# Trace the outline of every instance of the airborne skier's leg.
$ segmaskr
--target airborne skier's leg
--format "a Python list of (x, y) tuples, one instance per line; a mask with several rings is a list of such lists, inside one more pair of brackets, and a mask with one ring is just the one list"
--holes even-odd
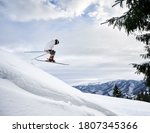
[(56, 52), (53, 50), (51, 50), (50, 53), (49, 61), (51, 62), (55, 62), (54, 57)]
[(50, 55), (49, 60), (51, 62), (55, 62), (54, 57), (53, 55)]

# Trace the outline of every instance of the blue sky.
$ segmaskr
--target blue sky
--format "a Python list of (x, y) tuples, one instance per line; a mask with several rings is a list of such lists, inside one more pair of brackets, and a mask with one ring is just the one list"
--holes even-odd
[[(0, 0), (0, 23), (1, 27), (0, 34), (0, 48), (18, 55), (29, 62), (35, 56), (38, 54), (24, 54), (23, 51), (32, 50), (43, 50), (47, 42), (53, 39), (58, 38), (60, 42), (60, 45), (56, 46), (55, 49), (57, 53), (55, 59), (59, 62), (69, 63), (69, 66), (63, 66), (52, 64), (46, 64), (39, 62), (31, 62), (35, 65), (70, 84), (82, 82), (96, 82), (98, 81), (103, 82), (111, 80), (122, 79), (142, 79), (143, 77), (139, 75), (134, 74), (135, 70), (129, 63), (139, 63), (143, 61), (138, 55), (144, 52), (143, 44), (135, 40), (135, 35), (127, 36), (124, 30), (120, 31), (106, 25), (100, 25), (100, 23), (113, 16), (117, 16), (123, 13), (126, 9), (117, 7), (111, 8), (115, 0), (18, 0)], [(46, 56), (42, 58), (48, 58)]]

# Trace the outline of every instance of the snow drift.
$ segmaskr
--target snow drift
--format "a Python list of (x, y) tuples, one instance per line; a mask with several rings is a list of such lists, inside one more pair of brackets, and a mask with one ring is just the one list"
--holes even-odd
[(59, 115), (100, 115), (150, 115), (150, 104), (145, 102), (134, 101), (123, 99), (109, 97), (105, 96), (101, 96), (83, 93), (60, 80), (47, 73), (36, 67), (28, 63), (9, 53), (0, 50), (0, 60), (1, 58), (0, 67), (0, 115)]

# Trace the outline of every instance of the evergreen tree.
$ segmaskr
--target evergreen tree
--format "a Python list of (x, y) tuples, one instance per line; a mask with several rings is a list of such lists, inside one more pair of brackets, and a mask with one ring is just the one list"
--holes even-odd
[[(150, 59), (150, 0), (116, 0), (114, 5), (113, 6), (120, 4), (121, 7), (123, 7), (124, 2), (129, 10), (122, 15), (123, 16), (118, 17), (114, 17), (106, 21), (105, 23), (109, 23), (107, 24), (112, 25), (115, 27), (118, 27), (119, 29), (123, 28), (126, 30), (127, 34), (130, 34), (135, 33), (136, 35), (136, 39), (144, 43), (145, 45), (145, 49), (147, 52), (146, 54), (140, 55), (145, 59)], [(144, 75), (144, 79), (146, 83), (146, 85), (150, 87), (150, 61), (148, 61), (148, 62), (140, 64), (133, 64), (133, 67), (137, 69), (137, 74), (143, 73)], [(142, 34), (138, 34), (136, 33), (137, 31)]]
[(116, 97), (121, 97), (122, 95), (121, 91), (117, 86), (116, 84), (113, 90), (113, 96)]
[(138, 94), (136, 100), (144, 101), (149, 102), (150, 102), (150, 97), (149, 90), (148, 90), (144, 92), (142, 91)]
[(148, 93), (150, 96), (150, 88), (148, 88)]
[(138, 100), (143, 101), (143, 97), (144, 95), (142, 90), (137, 96), (136, 100)]

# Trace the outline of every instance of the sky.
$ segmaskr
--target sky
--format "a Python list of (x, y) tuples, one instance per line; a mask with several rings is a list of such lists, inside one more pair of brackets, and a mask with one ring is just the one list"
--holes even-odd
[[(26, 60), (36, 66), (41, 68), (49, 73), (70, 84), (74, 84), (92, 82), (103, 82), (121, 79), (130, 79), (139, 80), (143, 79), (143, 75), (136, 75), (135, 70), (130, 63), (141, 63), (144, 61), (138, 56), (144, 52), (144, 45), (136, 40), (134, 35), (127, 35), (123, 29), (120, 31), (116, 28), (106, 25), (108, 24), (101, 25), (101, 23), (114, 16), (118, 16), (124, 13), (128, 9), (117, 6), (111, 8), (115, 1), (116, 0), (0, 0), (0, 26), (1, 24), (0, 33), (0, 49), (8, 51), (20, 56), (24, 60)], [(34, 61), (30, 60), (42, 53), (32, 54), (23, 53), (26, 51), (30, 51), (43, 50), (46, 44), (52, 39), (59, 39), (60, 44), (55, 47), (56, 52), (55, 61), (70, 64), (69, 66), (65, 66)], [(41, 59), (46, 59), (49, 55), (41, 57)]]

